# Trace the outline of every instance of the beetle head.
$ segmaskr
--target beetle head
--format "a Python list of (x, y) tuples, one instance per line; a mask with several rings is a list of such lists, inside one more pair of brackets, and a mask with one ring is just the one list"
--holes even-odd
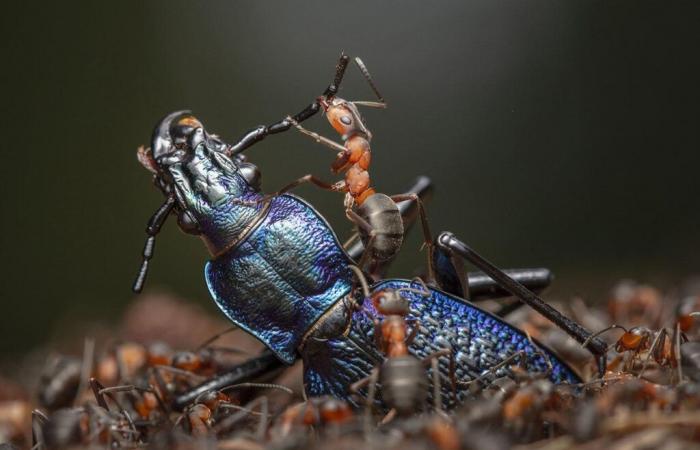
[(154, 129), (150, 148), (139, 148), (137, 155), (139, 160), (144, 167), (158, 176), (164, 176), (169, 166), (185, 161), (193, 154), (194, 150), (200, 143), (204, 143), (213, 150), (224, 151), (227, 147), (218, 137), (208, 134), (199, 120), (189, 111), (184, 110), (174, 112), (161, 119)]

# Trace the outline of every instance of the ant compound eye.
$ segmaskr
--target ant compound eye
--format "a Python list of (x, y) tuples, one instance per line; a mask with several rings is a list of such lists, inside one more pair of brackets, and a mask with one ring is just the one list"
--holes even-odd
[(352, 119), (348, 116), (341, 116), (340, 119), (341, 122), (346, 125), (351, 125), (352, 121)]

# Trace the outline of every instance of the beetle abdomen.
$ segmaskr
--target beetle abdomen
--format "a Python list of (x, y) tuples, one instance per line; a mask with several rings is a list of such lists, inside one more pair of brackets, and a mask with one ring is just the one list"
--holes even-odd
[[(395, 202), (385, 194), (377, 193), (367, 198), (355, 211), (370, 224), (375, 233), (375, 237), (371, 245), (372, 258), (379, 261), (385, 261), (393, 258), (400, 249), (402, 244), (404, 231), (403, 222), (399, 209)], [(363, 244), (367, 247), (371, 235), (360, 227), (360, 233)]]
[[(371, 286), (371, 292), (403, 289), (402, 295), (410, 304), (409, 318), (416, 322), (418, 331), (408, 347), (411, 357), (423, 360), (438, 351), (449, 350), (453, 353), (454, 375), (461, 383), (473, 380), (514, 354), (523, 351), (523, 359), (518, 361), (531, 373), (545, 374), (552, 383), (580, 384), (580, 378), (573, 370), (546, 347), (530, 338), (526, 333), (463, 299), (431, 287), (427, 296), (421, 293), (422, 285), (406, 280), (388, 279)], [(386, 359), (377, 349), (374, 318), (383, 318), (369, 298), (364, 300), (363, 309), (353, 311), (349, 331), (339, 331), (334, 339), (327, 334), (318, 335), (318, 339), (309, 338), (301, 353), (304, 360), (307, 394), (313, 396), (330, 395), (359, 404), (348, 392), (349, 385), (369, 375), (373, 369)], [(440, 380), (442, 391), (443, 408), (453, 407), (455, 400), (460, 404), (472, 395), (468, 385), (458, 385), (455, 398), (451, 383), (450, 357), (439, 357)], [(400, 369), (398, 363), (391, 363), (393, 372), (383, 374), (385, 378), (377, 397), (396, 402), (399, 396), (410, 400), (411, 395), (421, 393), (420, 389), (388, 392), (384, 386), (389, 378), (393, 381), (418, 380), (417, 375), (409, 369)], [(496, 371), (494, 378), (503, 376), (516, 377), (516, 373), (506, 366)], [(429, 383), (428, 396), (432, 396), (432, 379), (427, 369), (423, 367), (423, 378)], [(367, 390), (363, 390), (360, 395), (366, 395)]]

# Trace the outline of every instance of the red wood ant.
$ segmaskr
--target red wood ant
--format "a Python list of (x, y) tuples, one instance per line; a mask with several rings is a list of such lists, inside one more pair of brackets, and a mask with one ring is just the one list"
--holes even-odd
[[(636, 376), (642, 376), (651, 358), (661, 367), (669, 367), (678, 369), (677, 382), (682, 379), (680, 360), (680, 345), (688, 341), (684, 333), (690, 329), (699, 313), (695, 312), (685, 313), (678, 312), (675, 324), (671, 332), (666, 327), (655, 332), (644, 326), (639, 326), (628, 329), (620, 325), (614, 324), (590, 336), (589, 340), (606, 332), (613, 329), (620, 329), (625, 331), (614, 344), (614, 349), (621, 354), (632, 354), (625, 364), (624, 370), (629, 370), (634, 362), (641, 353), (647, 352), (647, 356), (644, 361), (641, 370)], [(586, 346), (588, 340), (581, 345)]]
[[(381, 320), (374, 318), (376, 340), (387, 357), (382, 365), (374, 368), (369, 376), (350, 385), (350, 391), (356, 393), (363, 387), (368, 386), (366, 424), (368, 421), (370, 409), (375, 399), (377, 382), (382, 386), (382, 399), (391, 410), (384, 420), (386, 422), (395, 414), (406, 416), (422, 409), (427, 396), (427, 385), (425, 365), (430, 363), (433, 379), (433, 399), (435, 411), (442, 412), (442, 404), (440, 376), (438, 366), (438, 357), (450, 356), (450, 372), (454, 391), (456, 387), (452, 350), (446, 349), (432, 353), (421, 360), (408, 353), (408, 347), (416, 334), (419, 324), (415, 324), (412, 331), (408, 331), (407, 317), (410, 311), (409, 303), (401, 294), (405, 289), (378, 291), (371, 295), (366, 279), (358, 267), (350, 266), (355, 272), (363, 289), (364, 297), (370, 299), (375, 311), (383, 316)], [(422, 280), (416, 279), (423, 286), (423, 290), (407, 288), (422, 295), (431, 295)]]
[[(345, 202), (346, 217), (357, 226), (358, 232), (346, 243), (346, 247), (359, 236), (367, 250), (358, 264), (363, 268), (368, 260), (377, 263), (390, 260), (398, 253), (403, 242), (404, 226), (397, 202), (413, 200), (418, 206), (424, 237), (424, 244), (428, 249), (428, 274), (430, 281), (434, 279), (432, 264), (432, 238), (422, 200), (415, 194), (402, 194), (390, 196), (377, 192), (371, 185), (369, 170), (371, 159), (370, 143), (373, 135), (366, 126), (357, 106), (364, 106), (376, 108), (386, 108), (387, 104), (377, 88), (368, 70), (360, 58), (355, 58), (355, 62), (379, 101), (347, 101), (333, 94), (316, 99), (330, 124), (342, 136), (343, 145), (304, 128), (291, 117), (285, 118), (302, 133), (322, 144), (338, 152), (335, 161), (331, 165), (331, 171), (336, 174), (344, 172), (344, 179), (331, 185), (311, 174), (306, 175), (294, 181), (273, 194), (269, 194), (253, 204), (281, 195), (304, 183), (309, 183), (326, 190), (346, 193)], [(342, 54), (341, 60), (348, 57)]]
[(303, 402), (297, 403), (289, 407), (282, 413), (279, 421), (275, 429), (275, 433), (281, 437), (285, 437), (289, 435), (293, 428), (300, 426), (310, 427), (324, 424), (338, 426), (346, 423), (350, 421), (355, 417), (350, 405), (343, 401), (332, 397), (313, 397)]

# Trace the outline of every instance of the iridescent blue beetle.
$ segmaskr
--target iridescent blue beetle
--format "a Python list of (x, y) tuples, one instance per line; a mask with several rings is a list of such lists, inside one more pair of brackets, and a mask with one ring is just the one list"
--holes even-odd
[[(375, 345), (373, 314), (364, 304), (366, 299), (354, 289), (354, 261), (343, 248), (329, 224), (310, 204), (296, 196), (284, 194), (261, 203), (260, 171), (239, 155), (242, 150), (269, 134), (288, 129), (292, 124), (284, 120), (268, 127), (261, 126), (248, 133), (236, 145), (227, 145), (215, 135), (209, 134), (199, 120), (186, 110), (167, 115), (156, 125), (150, 149), (139, 148), (138, 159), (153, 175), (166, 200), (149, 222), (142, 266), (134, 286), (136, 292), (142, 289), (149, 262), (153, 254), (156, 235), (169, 215), (174, 212), (182, 231), (201, 236), (212, 257), (205, 267), (205, 277), (210, 293), (221, 310), (231, 321), (257, 338), (282, 362), (290, 364), (299, 357), (303, 358), (305, 387), (309, 396), (328, 395), (349, 399), (349, 385), (369, 374), (384, 358)], [(553, 382), (578, 383), (580, 379), (569, 367), (548, 350), (534, 343), (525, 333), (464, 299), (433, 286), (429, 287), (429, 295), (416, 294), (411, 281), (399, 279), (381, 280), (369, 288), (371, 292), (402, 289), (410, 303), (412, 317), (421, 329), (409, 346), (409, 353), (423, 357), (435, 351), (449, 349), (456, 364), (455, 374), (462, 382), (477, 378), (490, 368), (517, 352), (525, 354), (527, 370), (547, 373)], [(532, 292), (485, 260), (449, 233), (437, 237), (434, 261), (441, 287), (465, 295), (463, 277), (450, 263), (459, 255), (476, 265), (503, 288), (554, 321), (581, 343), (591, 334), (543, 302)], [(605, 343), (590, 338), (586, 344), (597, 356), (605, 353)], [(319, 105), (312, 104), (293, 118), (297, 123), (315, 114)], [(338, 90), (340, 64), (334, 81), (323, 95), (332, 96)], [(444, 382), (445, 398), (450, 398), (449, 383)], [(462, 400), (467, 392), (456, 392), (456, 400)], [(446, 373), (447, 360), (441, 363)]]

